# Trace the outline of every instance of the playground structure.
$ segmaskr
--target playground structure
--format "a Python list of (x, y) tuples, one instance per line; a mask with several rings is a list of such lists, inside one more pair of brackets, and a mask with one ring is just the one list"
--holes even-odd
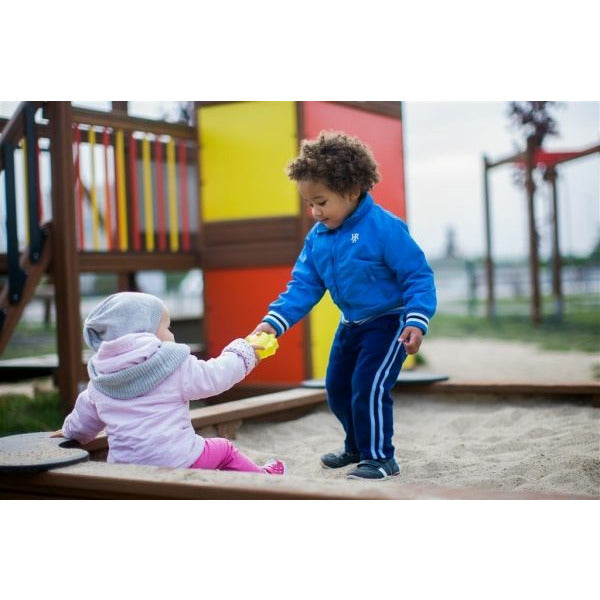
[[(6, 218), (6, 255), (0, 255), (0, 273), (8, 275), (0, 300), (0, 354), (6, 345), (43, 275), (49, 273), (55, 288), (58, 364), (55, 375), (64, 411), (68, 413), (87, 374), (82, 359), (80, 273), (117, 273), (119, 291), (136, 289), (135, 273), (148, 270), (183, 271), (200, 267), (204, 277), (204, 336), (206, 356), (216, 355), (231, 338), (247, 334), (266, 311), (267, 303), (282, 291), (311, 221), (283, 168), (296, 154), (301, 139), (314, 137), (323, 129), (343, 130), (368, 142), (379, 162), (382, 180), (374, 191), (381, 205), (406, 219), (403, 162), (401, 102), (195, 102), (195, 123), (190, 126), (129, 116), (125, 102), (114, 102), (110, 113), (80, 108), (65, 102), (22, 102), (9, 121), (2, 122), (0, 175), (4, 180), (4, 206)], [(339, 314), (327, 296), (300, 325), (290, 330), (277, 355), (249, 377), (245, 385), (277, 389), (296, 386), (303, 380), (323, 377), (330, 342)], [(22, 177), (16, 177), (16, 157), (22, 160)], [(50, 193), (43, 194), (42, 181), (51, 180)]]
[(600, 153), (600, 144), (577, 151), (565, 151), (549, 152), (535, 146), (532, 138), (529, 137), (525, 151), (492, 162), (487, 156), (483, 155), (485, 233), (486, 245), (485, 271), (486, 275), (486, 317), (492, 320), (496, 314), (494, 275), (494, 264), (492, 254), (491, 199), (489, 181), (489, 171), (501, 165), (515, 164), (524, 170), (525, 187), (527, 198), (530, 282), (531, 294), (530, 316), (532, 323), (539, 324), (542, 320), (541, 299), (539, 275), (540, 265), (538, 249), (538, 237), (535, 212), (535, 195), (536, 187), (533, 174), (535, 169), (542, 169), (543, 179), (550, 185), (552, 204), (551, 216), (552, 222), (552, 291), (554, 302), (556, 319), (562, 320), (564, 309), (564, 302), (562, 289), (561, 258), (559, 239), (558, 197), (556, 181), (558, 176), (557, 165), (565, 163), (595, 153)]

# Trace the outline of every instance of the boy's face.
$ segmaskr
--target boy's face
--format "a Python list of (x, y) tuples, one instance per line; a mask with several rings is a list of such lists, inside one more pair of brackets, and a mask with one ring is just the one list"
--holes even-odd
[(322, 183), (317, 181), (307, 180), (302, 180), (297, 182), (298, 189), (301, 197), (309, 206), (313, 217), (316, 221), (320, 222), (329, 229), (335, 229), (342, 225), (346, 218), (352, 214), (357, 207), (359, 194), (358, 190), (354, 193), (341, 194), (332, 190)]
[(169, 330), (170, 324), (170, 316), (169, 311), (165, 310), (162, 315), (158, 328), (155, 334), (158, 339), (162, 341), (167, 341), (174, 342), (175, 340), (173, 333)]

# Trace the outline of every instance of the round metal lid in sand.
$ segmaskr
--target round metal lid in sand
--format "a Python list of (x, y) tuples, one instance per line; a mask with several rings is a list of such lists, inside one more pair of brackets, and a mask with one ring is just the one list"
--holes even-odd
[(77, 442), (63, 438), (50, 438), (51, 432), (37, 432), (0, 437), (0, 472), (10, 471), (15, 472), (25, 472), (44, 471), (56, 467), (61, 467), (89, 460), (89, 453), (78, 446)]

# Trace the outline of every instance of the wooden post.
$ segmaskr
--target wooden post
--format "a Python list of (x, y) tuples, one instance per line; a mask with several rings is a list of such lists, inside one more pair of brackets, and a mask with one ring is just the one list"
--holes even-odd
[(116, 112), (121, 112), (127, 114), (128, 110), (128, 101), (111, 101), (111, 111)]
[(73, 179), (72, 118), (70, 102), (48, 102), (48, 113), (50, 132), (51, 169), (52, 177), (52, 214), (55, 235), (53, 236), (52, 269), (56, 297), (57, 341), (59, 362), (56, 377), (63, 409), (66, 415), (72, 408), (78, 395), (79, 378), (82, 365), (82, 341), (80, 309), (79, 263), (76, 242), (76, 221)]
[(554, 166), (549, 166), (544, 175), (544, 179), (550, 183), (552, 194), (552, 288), (554, 300), (555, 316), (558, 321), (562, 322), (564, 311), (564, 301), (562, 291), (561, 264), (561, 259), (559, 243), (558, 208), (558, 202), (556, 180), (557, 176), (557, 172)]
[(527, 194), (529, 237), (529, 258), (531, 293), (531, 305), (530, 314), (533, 325), (537, 325), (541, 323), (541, 306), (539, 276), (538, 237), (535, 221), (535, 208), (534, 204), (535, 184), (533, 177), (535, 142), (532, 136), (527, 139), (526, 160), (525, 183)]
[(491, 214), (489, 188), (489, 179), (488, 175), (489, 167), (489, 161), (486, 155), (483, 156), (484, 178), (484, 199), (485, 221), (486, 249), (485, 267), (486, 277), (487, 296), (486, 305), (486, 317), (491, 320), (495, 318), (496, 314), (494, 282), (494, 268), (492, 254)]

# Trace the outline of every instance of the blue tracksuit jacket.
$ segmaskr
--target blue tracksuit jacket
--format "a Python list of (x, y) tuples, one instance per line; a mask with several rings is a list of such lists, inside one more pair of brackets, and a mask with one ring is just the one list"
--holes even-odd
[(279, 336), (306, 315), (328, 289), (335, 304), (341, 309), (343, 322), (359, 323), (389, 313), (404, 312), (406, 325), (418, 326), (427, 334), (429, 322), (436, 309), (436, 297), (433, 273), (422, 251), (409, 234), (406, 224), (398, 217), (374, 203), (373, 198), (367, 194), (356, 209), (338, 229), (330, 230), (320, 223), (315, 224), (306, 237), (304, 245), (292, 271), (292, 277), (286, 289), (269, 307), (268, 314), (262, 319), (274, 327)]

